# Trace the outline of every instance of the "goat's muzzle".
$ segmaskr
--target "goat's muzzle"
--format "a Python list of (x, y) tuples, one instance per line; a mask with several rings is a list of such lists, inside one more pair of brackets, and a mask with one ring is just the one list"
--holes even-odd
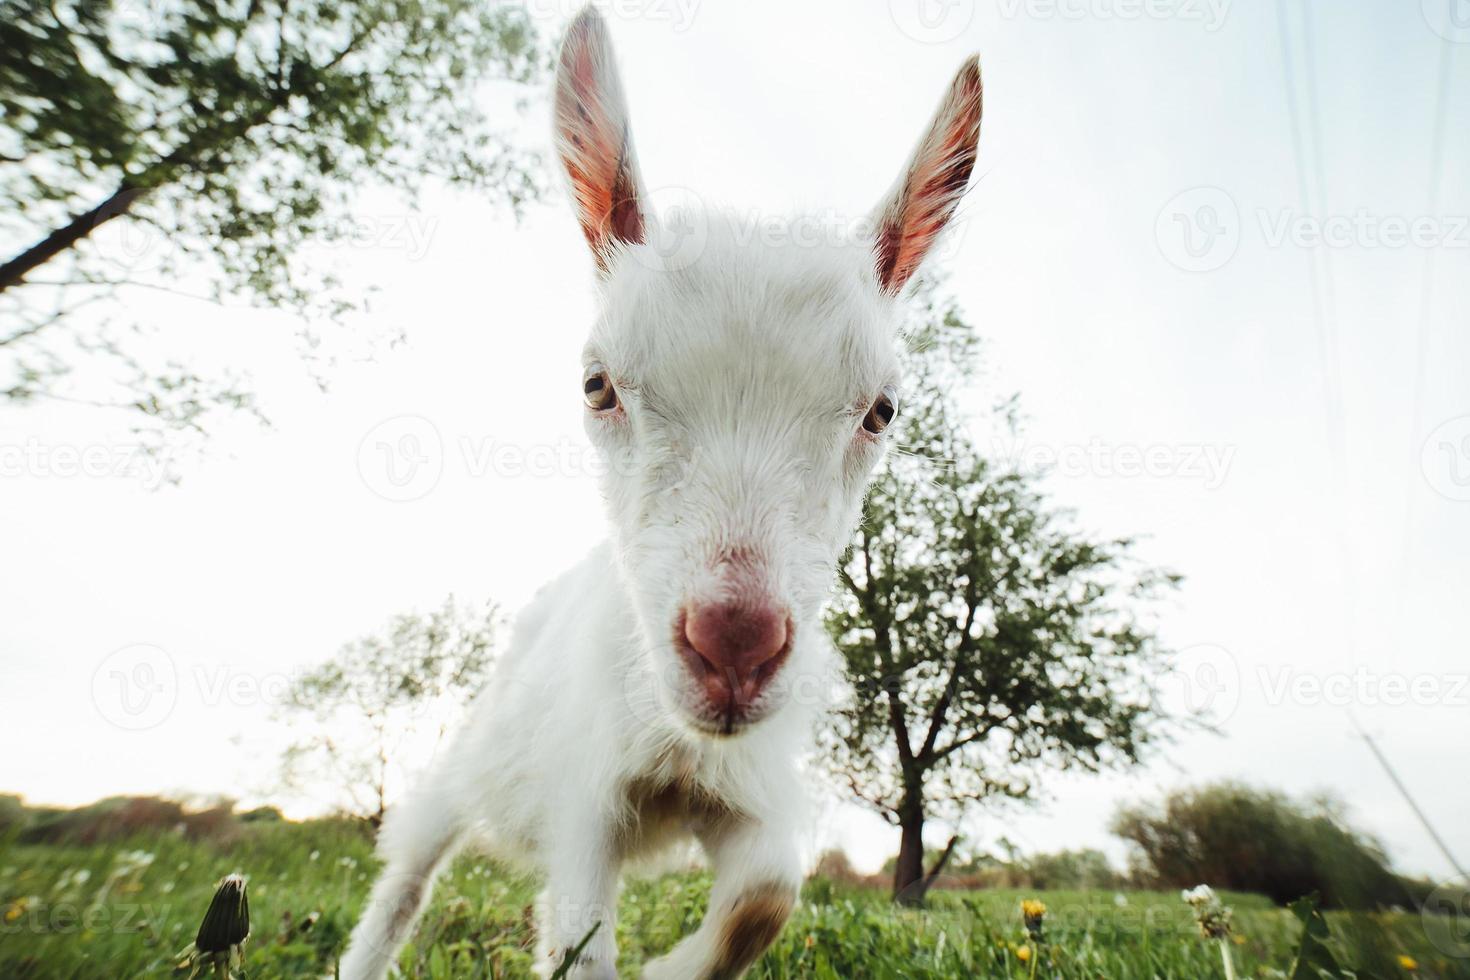
[(793, 632), (790, 612), (784, 606), (768, 600), (744, 599), (713, 603), (691, 603), (680, 614), (674, 643), (705, 699), (712, 723), (718, 724), (723, 734), (731, 734), (749, 713), (789, 655)]

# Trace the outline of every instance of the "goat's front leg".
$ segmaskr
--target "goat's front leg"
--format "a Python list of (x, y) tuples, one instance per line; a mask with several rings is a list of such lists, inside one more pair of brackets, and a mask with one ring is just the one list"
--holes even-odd
[(546, 887), (539, 900), (538, 921), (537, 975), (549, 978), (595, 926), (597, 930), (567, 975), (570, 980), (615, 980), (617, 953), (615, 935), (618, 864), (608, 831), (594, 818), (572, 813), (558, 822), (557, 831), (550, 843)]
[(707, 913), (699, 928), (677, 945), (671, 953), (645, 965), (643, 980), (738, 980), (778, 936), (796, 903), (802, 875), (794, 834), (762, 823), (741, 821), (724, 824), (699, 835), (716, 873)]

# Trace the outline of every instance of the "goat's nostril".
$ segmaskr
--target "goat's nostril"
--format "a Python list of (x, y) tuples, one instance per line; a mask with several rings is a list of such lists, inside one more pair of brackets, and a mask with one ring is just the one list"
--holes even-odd
[(773, 603), (745, 602), (693, 605), (684, 611), (683, 638), (690, 667), (703, 672), (702, 679), (714, 699), (744, 703), (754, 697), (779, 668), (789, 644), (789, 611)]

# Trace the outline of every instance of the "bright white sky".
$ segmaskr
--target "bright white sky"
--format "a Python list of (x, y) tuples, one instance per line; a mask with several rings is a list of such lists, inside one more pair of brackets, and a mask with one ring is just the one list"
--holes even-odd
[[(1191, 0), (894, 0), (890, 3), (626, 0), (611, 15), (647, 183), (774, 214), (797, 205), (846, 220), (863, 215), (891, 181), (960, 60), (981, 50), (987, 93), (979, 179), (945, 260), (952, 286), (988, 340), (989, 378), (996, 392), (1020, 391), (1029, 425), (1024, 460), (1061, 459), (1046, 486), (1092, 532), (1143, 535), (1140, 553), (1189, 577), (1161, 624), (1195, 682), (1176, 691), (1198, 702), (1217, 678), (1224, 737), (1193, 736), (1134, 774), (1055, 780), (1042, 808), (977, 819), (968, 832), (985, 844), (1003, 835), (1031, 850), (1097, 845), (1122, 853), (1105, 828), (1115, 803), (1192, 782), (1231, 776), (1297, 793), (1335, 792), (1405, 870), (1443, 877), (1450, 870), (1351, 727), (1345, 704), (1380, 744), (1463, 861), (1470, 861), (1466, 596), (1470, 591), (1470, 228), (1470, 188), (1457, 176), (1470, 146), (1470, 31), (1455, 32), (1445, 2), (1319, 7), (1310, 26), (1291, 16), (1285, 46), (1276, 3)], [(363, 200), (364, 242), (324, 257), (380, 291), (369, 326), (406, 329), (409, 343), (334, 372), (332, 394), (320, 396), (295, 358), (288, 321), (151, 294), (132, 296), (135, 312), (168, 325), (199, 356), (252, 369), (275, 430), (229, 427), (175, 489), (147, 490), (136, 476), (61, 476), (66, 450), (126, 451), (126, 433), (92, 413), (47, 406), (1, 413), (0, 714), (7, 722), (0, 788), (43, 802), (81, 803), (112, 792), (251, 792), (268, 785), (280, 733), (268, 723), (270, 694), (285, 677), (404, 609), (491, 596), (513, 609), (604, 533), (579, 423), (578, 352), (594, 307), (589, 263), (564, 199), (535, 207), (519, 228), (476, 199), (434, 192), (416, 217), (388, 198)], [(898, 843), (877, 819), (835, 806), (822, 833), (873, 866)], [(414, 437), (431, 460), (401, 502), (376, 444)], [(1442, 52), (1451, 60), (1439, 202), (1431, 201), (1432, 137)], [(152, 666), (165, 689), (135, 717), (121, 711), (119, 670), (138, 708)], [(517, 457), (550, 451), (552, 473), (511, 472)], [(1311, 216), (1333, 218), (1334, 244), (1312, 245)], [(1297, 157), (1289, 91), (1302, 118)]]

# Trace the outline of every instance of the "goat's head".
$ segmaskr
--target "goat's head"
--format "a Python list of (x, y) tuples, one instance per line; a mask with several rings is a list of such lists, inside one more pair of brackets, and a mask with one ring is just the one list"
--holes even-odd
[(787, 701), (777, 675), (798, 676), (820, 664), (818, 614), (899, 403), (896, 351), (898, 296), (949, 219), (964, 191), (974, 163), (981, 115), (981, 83), (976, 59), (964, 64), (911, 160), (863, 235), (817, 244), (771, 243), (743, 233), (738, 218), (708, 213), (682, 216), (702, 228), (697, 256), (680, 247), (680, 226), (651, 213), (635, 160), (629, 118), (604, 23), (589, 7), (572, 23), (562, 47), (555, 100), (556, 142), (601, 279), (601, 312), (585, 350), (583, 388), (589, 437), (611, 460), (605, 482), (620, 568), (631, 593), (660, 711), (702, 735), (729, 735), (773, 713)]

